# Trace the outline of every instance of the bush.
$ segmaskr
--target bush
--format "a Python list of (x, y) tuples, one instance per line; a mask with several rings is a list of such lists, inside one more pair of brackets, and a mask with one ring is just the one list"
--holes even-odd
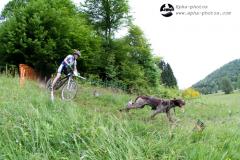
[(182, 92), (182, 96), (185, 98), (196, 98), (200, 96), (200, 93), (192, 88), (189, 88), (187, 89)]

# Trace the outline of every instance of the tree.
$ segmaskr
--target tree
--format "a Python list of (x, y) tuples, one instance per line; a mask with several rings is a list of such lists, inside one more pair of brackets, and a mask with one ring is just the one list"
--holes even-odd
[[(74, 49), (86, 50), (83, 52), (84, 62), (80, 61), (81, 71), (85, 72), (92, 71), (96, 73), (94, 65), (98, 60), (98, 56), (95, 55), (101, 50), (100, 48), (101, 40), (92, 29), (90, 25), (88, 27), (86, 20), (82, 15), (77, 13), (77, 9), (70, 0), (57, 0), (53, 1), (43, 0), (32, 0), (26, 1), (22, 0), (24, 7), (18, 6), (13, 9), (9, 6), (16, 6), (14, 5), (7, 5), (7, 8), (3, 10), (5, 11), (6, 21), (1, 25), (0, 40), (0, 50), (1, 54), (0, 57), (6, 62), (13, 64), (25, 63), (31, 65), (40, 72), (54, 72), (59, 63), (66, 55), (71, 53), (73, 48)], [(20, 1), (15, 0), (8, 3), (16, 2), (20, 3)]]
[(237, 76), (236, 87), (238, 89), (240, 89), (240, 75)]
[(86, 14), (87, 14), (91, 23), (95, 26), (97, 30), (105, 39), (107, 44), (109, 44), (111, 40), (114, 35), (114, 32), (118, 30), (120, 28), (125, 24), (126, 24), (129, 19), (129, 9), (128, 0), (86, 0), (84, 4), (82, 4), (82, 11)]
[(159, 70), (155, 64), (155, 62), (151, 53), (151, 49), (143, 33), (139, 27), (133, 25), (129, 29), (128, 34), (124, 37), (117, 39), (112, 40), (112, 47), (111, 52), (109, 51), (105, 59), (103, 66), (105, 66), (107, 75), (115, 78), (112, 80), (118, 81), (127, 85), (130, 91), (138, 91), (149, 88), (157, 86), (159, 81), (158, 72)]
[(128, 12), (129, 14), (129, 9), (128, 0), (85, 0), (85, 1), (81, 6), (80, 11), (85, 14), (88, 18), (90, 23), (95, 27), (95, 29), (100, 37), (102, 37), (103, 41), (102, 45), (103, 49), (100, 56), (99, 63), (99, 76), (100, 76), (102, 80), (111, 80), (115, 79), (117, 75), (116, 58), (114, 42), (113, 41), (115, 32), (119, 29), (125, 24), (128, 24), (129, 17)]
[(161, 71), (160, 79), (162, 84), (166, 85), (168, 81), (167, 79), (168, 77), (166, 70), (167, 65), (164, 60), (161, 60), (158, 65), (162, 72)]
[(170, 64), (164, 62), (164, 60), (161, 60), (159, 63), (159, 67), (162, 71), (161, 76), (161, 80), (163, 84), (169, 87), (175, 87), (177, 86), (177, 82), (172, 70)]
[(1, 14), (1, 17), (5, 18), (10, 17), (14, 15), (15, 11), (22, 7), (25, 7), (30, 0), (12, 0), (6, 4)]
[(177, 85), (177, 81), (174, 75), (170, 65), (171, 64), (167, 63), (166, 71), (168, 74), (168, 86), (171, 87), (176, 87)]
[(112, 52), (115, 56), (115, 69), (117, 74), (115, 78), (116, 79), (122, 83), (126, 84), (127, 88), (129, 92), (139, 92), (141, 89), (149, 87), (145, 79), (144, 75), (144, 71), (140, 65), (134, 62), (130, 53), (131, 48), (129, 45), (128, 41), (126, 41), (126, 37), (123, 38), (119, 39), (113, 41), (113, 45), (114, 47), (112, 51)]
[(233, 87), (229, 78), (225, 77), (223, 77), (221, 81), (221, 88), (225, 94), (229, 94), (233, 91)]
[(129, 46), (128, 54), (130, 62), (137, 65), (141, 67), (141, 71), (142, 69), (144, 74), (144, 79), (147, 85), (154, 87), (155, 86), (158, 84), (159, 84), (158, 72), (159, 71), (156, 65), (155, 64), (154, 59), (151, 53), (151, 50), (150, 45), (145, 37), (143, 32), (139, 27), (135, 25), (131, 25), (129, 29), (128, 34), (125, 38), (126, 44), (130, 45)]

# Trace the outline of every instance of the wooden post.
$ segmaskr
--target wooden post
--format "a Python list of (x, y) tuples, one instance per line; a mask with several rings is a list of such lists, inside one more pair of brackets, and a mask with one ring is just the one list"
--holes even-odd
[(25, 64), (19, 64), (19, 69), (20, 75), (19, 73), (20, 77), (20, 86), (23, 86), (25, 82), (25, 79), (35, 80), (37, 79), (37, 75), (33, 68), (32, 68), (29, 66)]
[(8, 73), (7, 63), (5, 68), (6, 70), (5, 69), (6, 74), (5, 72), (6, 76), (8, 74), (7, 71)]

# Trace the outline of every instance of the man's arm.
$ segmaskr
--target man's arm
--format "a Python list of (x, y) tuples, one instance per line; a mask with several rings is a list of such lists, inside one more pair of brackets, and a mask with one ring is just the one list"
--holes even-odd
[(78, 72), (77, 71), (77, 61), (75, 59), (74, 66), (74, 71)]
[(75, 75), (78, 75), (77, 66), (77, 61), (75, 59), (74, 64), (73, 68), (74, 66), (73, 70)]
[(64, 64), (65, 62), (69, 67), (70, 65), (68, 61), (69, 57), (70, 59), (72, 55), (68, 55), (64, 60)]

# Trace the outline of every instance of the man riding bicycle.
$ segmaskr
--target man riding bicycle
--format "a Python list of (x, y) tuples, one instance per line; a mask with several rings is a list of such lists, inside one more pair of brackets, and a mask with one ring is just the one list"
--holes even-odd
[(70, 68), (72, 72), (73, 70), (73, 73), (77, 75), (78, 71), (77, 70), (77, 66), (76, 68), (77, 64), (77, 58), (81, 56), (81, 54), (79, 50), (74, 50), (72, 55), (68, 55), (62, 62), (57, 71), (57, 75), (54, 79), (51, 86), (51, 95), (53, 100), (53, 89), (55, 84), (61, 76), (62, 73), (67, 74), (67, 73)]

